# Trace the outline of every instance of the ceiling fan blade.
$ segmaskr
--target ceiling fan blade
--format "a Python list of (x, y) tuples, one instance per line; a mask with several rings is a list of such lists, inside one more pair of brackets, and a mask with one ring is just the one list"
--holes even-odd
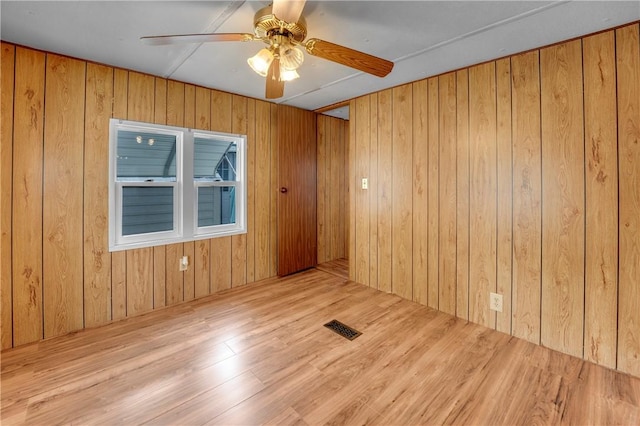
[(273, 0), (272, 13), (278, 18), (288, 23), (294, 23), (298, 22), (305, 4), (307, 0)]
[(266, 99), (274, 99), (282, 97), (284, 93), (284, 82), (280, 80), (280, 63), (279, 58), (276, 57), (271, 64), (268, 71), (266, 79)]
[(249, 41), (254, 40), (254, 36), (252, 34), (244, 33), (210, 33), (208, 34), (193, 34), (171, 35), (149, 36), (144, 36), (139, 39), (144, 43), (150, 45), (165, 45), (183, 43), (223, 42), (230, 41)]
[(318, 39), (309, 39), (304, 45), (309, 54), (341, 64), (379, 77), (383, 77), (389, 74), (393, 68), (394, 63), (390, 61), (339, 45)]

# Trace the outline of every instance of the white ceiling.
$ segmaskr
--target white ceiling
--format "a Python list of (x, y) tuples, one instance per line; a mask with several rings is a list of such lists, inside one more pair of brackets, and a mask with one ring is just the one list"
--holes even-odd
[[(275, 102), (313, 110), (362, 95), (463, 67), (635, 21), (640, 20), (640, 1), (512, 1), (308, 1), (303, 12), (307, 22), (309, 36), (340, 44), (393, 61), (394, 69), (386, 78), (379, 78), (307, 54), (299, 72), (302, 78), (286, 84), (284, 96)], [(141, 43), (138, 38), (145, 35), (216, 32), (252, 32), (254, 12), (271, 2), (261, 1), (2, 1), (0, 5), (2, 40), (44, 50), (257, 98), (264, 99), (265, 81), (248, 67), (246, 60), (264, 46), (258, 42), (226, 42), (161, 46), (149, 46)], [(344, 108), (332, 115), (343, 116), (349, 112)]]

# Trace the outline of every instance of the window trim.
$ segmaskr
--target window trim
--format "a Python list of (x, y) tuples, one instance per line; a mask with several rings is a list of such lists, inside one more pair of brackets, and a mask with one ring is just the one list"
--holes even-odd
[[(109, 225), (109, 252), (207, 239), (246, 233), (247, 174), (246, 165), (247, 136), (243, 135), (124, 120), (111, 118), (109, 125), (109, 198), (108, 203)], [(117, 180), (117, 136), (119, 130), (135, 131), (176, 135), (176, 181)], [(122, 193), (125, 186), (173, 187), (174, 205), (174, 230), (155, 232), (122, 236)], [(197, 181), (194, 177), (194, 138), (203, 138), (236, 142), (236, 181)], [(235, 187), (235, 223), (198, 227), (198, 188), (208, 186)]]

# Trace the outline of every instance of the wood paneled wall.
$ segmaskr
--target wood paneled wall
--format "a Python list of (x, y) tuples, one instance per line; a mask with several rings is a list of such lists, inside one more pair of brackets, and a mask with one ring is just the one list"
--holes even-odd
[(348, 121), (320, 114), (317, 118), (317, 243), (317, 262), (320, 263), (348, 257), (348, 217), (349, 213), (348, 202), (348, 144), (349, 130)]
[[(350, 137), (351, 242), (350, 277), (360, 283), (384, 290), (509, 334), (640, 377), (640, 25), (635, 24), (445, 74), (355, 99), (350, 104)], [(505, 305), (500, 313), (489, 310), (489, 292), (502, 293)], [(359, 180), (369, 178), (369, 190), (362, 190)]]
[[(276, 238), (277, 142), (280, 137), (272, 124), (278, 116), (278, 106), (269, 103), (178, 82), (29, 49), (2, 42), (1, 247), (1, 348), (7, 348), (106, 323), (276, 275)], [(110, 253), (108, 249), (108, 126), (110, 117), (244, 134), (248, 135), (248, 232), (244, 235)], [(185, 272), (178, 272), (178, 259), (184, 255), (190, 256), (190, 268)]]

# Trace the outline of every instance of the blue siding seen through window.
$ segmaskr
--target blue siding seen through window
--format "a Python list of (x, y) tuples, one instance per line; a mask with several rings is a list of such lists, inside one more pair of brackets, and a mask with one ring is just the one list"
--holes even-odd
[(208, 187), (198, 187), (198, 227), (202, 227), (209, 226), (235, 223), (235, 187), (206, 186)]
[(173, 201), (173, 187), (142, 186), (126, 186), (122, 188), (123, 193), (122, 202), (122, 235), (130, 235), (156, 232), (169, 231), (173, 230), (174, 224)]

